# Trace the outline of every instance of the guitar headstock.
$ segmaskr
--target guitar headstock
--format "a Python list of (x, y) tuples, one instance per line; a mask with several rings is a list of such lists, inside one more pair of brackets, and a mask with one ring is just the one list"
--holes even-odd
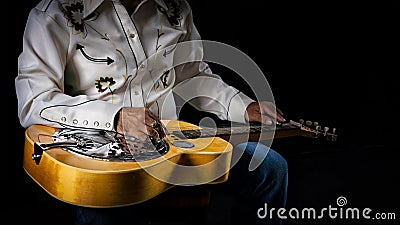
[(306, 137), (315, 138), (319, 138), (324, 139), (330, 141), (336, 141), (337, 139), (336, 128), (331, 128), (327, 127), (327, 126), (323, 127), (317, 122), (313, 122), (309, 120), (306, 121), (302, 119), (301, 118), (298, 122), (291, 120), (288, 122), (292, 125), (299, 127), (301, 130), (301, 135)]

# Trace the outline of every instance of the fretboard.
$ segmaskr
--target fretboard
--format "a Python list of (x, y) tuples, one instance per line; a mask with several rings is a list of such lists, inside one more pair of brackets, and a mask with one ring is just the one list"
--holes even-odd
[(293, 130), (298, 130), (300, 129), (299, 125), (291, 122), (287, 122), (276, 126), (269, 125), (271, 126), (255, 124), (247, 124), (239, 126), (239, 125), (219, 127), (215, 128), (204, 127), (199, 129), (188, 130), (174, 131), (173, 134), (181, 138), (192, 139), (198, 138), (213, 137), (219, 137), (236, 135), (245, 134), (251, 134), (268, 133), (284, 131)]

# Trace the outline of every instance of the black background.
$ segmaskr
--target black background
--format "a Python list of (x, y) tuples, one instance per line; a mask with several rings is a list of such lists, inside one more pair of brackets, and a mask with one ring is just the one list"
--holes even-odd
[[(376, 211), (397, 213), (400, 218), (399, 195), (399, 160), (397, 152), (400, 148), (396, 145), (398, 124), (397, 113), (399, 105), (396, 93), (398, 88), (397, 77), (399, 73), (398, 23), (400, 6), (396, 1), (247, 1), (238, 2), (224, 0), (214, 1), (209, 0), (197, 1), (191, 0), (195, 22), (203, 40), (217, 41), (234, 46), (254, 60), (266, 76), (274, 94), (276, 104), (285, 112), (286, 118), (296, 120), (300, 118), (309, 119), (324, 125), (337, 128), (339, 142), (329, 143), (295, 138), (275, 141), (274, 148), (285, 156), (289, 164), (289, 178), (288, 207), (326, 207), (330, 204), (334, 206), (337, 197), (346, 196), (349, 207), (368, 207)], [(25, 0), (17, 3), (3, 21), (8, 27), (3, 35), (7, 37), (5, 58), (10, 61), (3, 62), (3, 97), (6, 101), (3, 118), (6, 122), (3, 133), (4, 140), (3, 161), (5, 177), (3, 183), (9, 203), (7, 208), (13, 212), (23, 210), (30, 217), (43, 213), (61, 215), (50, 211), (65, 210), (51, 204), (39, 206), (33, 202), (42, 197), (29, 181), (22, 167), (22, 158), (24, 135), (17, 118), (17, 104), (13, 80), (17, 74), (17, 58), (22, 48), (22, 35), (29, 9), (38, 2)], [(231, 72), (214, 65), (213, 70), (229, 83), (248, 92), (240, 80), (232, 78)], [(335, 224), (340, 221), (333, 220), (326, 223)], [(310, 221), (293, 221), (297, 223), (310, 223)], [(36, 224), (33, 217), (30, 222)]]

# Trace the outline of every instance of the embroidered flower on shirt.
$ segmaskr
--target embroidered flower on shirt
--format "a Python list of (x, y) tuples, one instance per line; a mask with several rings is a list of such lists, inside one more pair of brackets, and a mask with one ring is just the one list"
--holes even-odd
[(64, 12), (64, 16), (68, 21), (68, 26), (73, 28), (73, 34), (77, 34), (81, 35), (82, 38), (86, 38), (87, 34), (86, 22), (95, 20), (98, 16), (98, 15), (97, 11), (92, 13), (86, 17), (84, 17), (84, 5), (82, 1), (77, 1), (77, 2), (69, 4), (66, 3), (60, 6), (61, 10)]
[(169, 22), (171, 26), (175, 27), (179, 27), (181, 25), (180, 22), (182, 18), (180, 14), (181, 14), (182, 11), (181, 6), (181, 2), (178, 0), (164, 0), (164, 2), (166, 5), (168, 9), (167, 10), (160, 6), (157, 7), (160, 12), (166, 15)]
[(112, 77), (101, 77), (95, 81), (96, 88), (98, 89), (98, 92), (102, 93), (106, 91), (107, 90), (109, 90), (111, 94), (113, 94), (113, 90), (111, 89), (111, 85), (112, 86), (116, 83)]
[(168, 78), (169, 76), (170, 70), (168, 70), (166, 71), (161, 75), (160, 79), (156, 82), (155, 83), (153, 86), (154, 90), (156, 91), (160, 89), (162, 85), (163, 88), (167, 88), (169, 86), (168, 82)]

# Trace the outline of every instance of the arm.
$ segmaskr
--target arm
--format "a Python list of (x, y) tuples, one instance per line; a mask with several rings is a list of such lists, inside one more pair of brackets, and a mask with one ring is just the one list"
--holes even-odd
[(18, 59), (18, 75), (15, 79), (15, 85), (18, 102), (18, 115), (22, 126), (27, 127), (33, 124), (42, 124), (57, 127), (62, 127), (66, 126), (77, 127), (101, 129), (112, 129), (114, 116), (121, 107), (108, 102), (92, 99), (85, 95), (72, 95), (68, 94), (64, 85), (64, 74), (66, 66), (68, 62), (69, 38), (69, 32), (66, 27), (47, 14), (44, 10), (34, 8), (29, 15), (24, 35), (23, 44), (23, 50)]
[(192, 61), (181, 64), (176, 62), (177, 67), (175, 67), (176, 75), (176, 85), (173, 92), (184, 102), (190, 102), (196, 109), (216, 114), (220, 118), (224, 120), (229, 120), (239, 122), (245, 122), (245, 111), (248, 105), (254, 101), (236, 88), (229, 85), (223, 81), (219, 75), (213, 73), (207, 63), (203, 61), (203, 52), (200, 35), (193, 22), (192, 16), (192, 12), (188, 4), (186, 6), (188, 14), (183, 24), (186, 28), (186, 34), (181, 45), (182, 47), (177, 49), (176, 58), (181, 61), (186, 61), (189, 57)]

